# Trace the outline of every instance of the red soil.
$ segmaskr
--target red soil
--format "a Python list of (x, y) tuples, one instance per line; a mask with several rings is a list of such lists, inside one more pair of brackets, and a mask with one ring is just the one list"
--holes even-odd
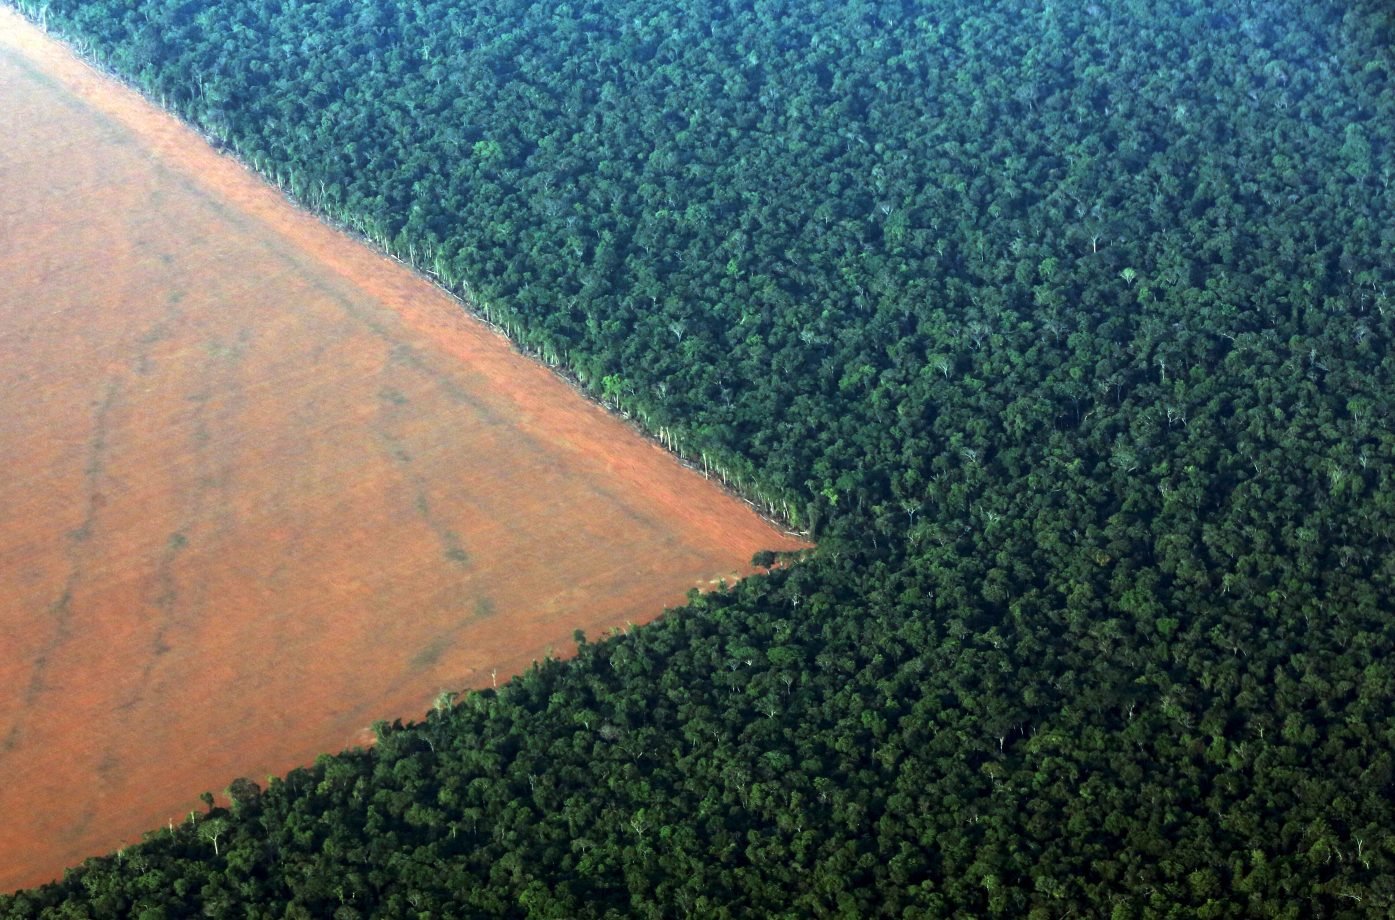
[(424, 281), (307, 215), (135, 94), (94, 72), (9, 12), (0, 9), (0, 362), (0, 687), (0, 892), (47, 881), (86, 856), (115, 849), (197, 806), (197, 795), (243, 775), (259, 780), (359, 742), (374, 719), (417, 718), (440, 690), (491, 685), (551, 651), (566, 651), (578, 626), (594, 636), (682, 601), (688, 588), (748, 574), (752, 552), (801, 546), (569, 388)]

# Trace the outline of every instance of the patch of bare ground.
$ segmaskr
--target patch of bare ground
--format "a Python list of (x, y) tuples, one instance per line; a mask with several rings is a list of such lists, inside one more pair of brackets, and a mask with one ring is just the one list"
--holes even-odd
[(746, 576), (755, 550), (799, 548), (742, 504), (580, 396), (419, 277), (292, 207), (271, 189), (134, 93), (98, 74), (7, 10), (0, 13), (0, 281), (0, 687), (0, 891), (44, 882), (85, 857), (117, 848), (197, 806), (197, 795), (242, 775), (263, 779), (354, 743), (374, 719), (417, 718), (440, 690), (487, 686), (554, 650), (570, 648), (572, 632), (643, 622), (714, 578)]

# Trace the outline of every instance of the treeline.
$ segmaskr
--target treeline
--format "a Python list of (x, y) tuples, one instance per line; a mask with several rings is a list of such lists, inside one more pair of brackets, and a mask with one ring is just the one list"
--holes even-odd
[(6, 903), (10, 915), (467, 916), (941, 916), (1386, 916), (1394, 909), (1392, 527), (1395, 523), (1395, 264), (1395, 28), (1378, 3), (1086, 4), (591, 2), (61, 2), (24, 9), (171, 107), (305, 203), (431, 273), (532, 350), (822, 538), (818, 557), (596, 646), (384, 736), (374, 751), (329, 758), (150, 841)]

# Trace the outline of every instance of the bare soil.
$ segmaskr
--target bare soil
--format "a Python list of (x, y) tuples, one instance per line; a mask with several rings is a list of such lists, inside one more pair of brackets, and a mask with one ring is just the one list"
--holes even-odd
[(647, 621), (694, 588), (749, 574), (754, 551), (802, 546), (536, 365), (422, 279), (309, 216), (141, 97), (93, 71), (9, 11), (0, 13), (0, 494), (0, 891), (46, 882), (85, 857), (116, 849), (196, 807), (198, 795), (244, 775), (259, 781), (361, 741), (373, 720), (420, 717), (440, 690), (490, 686), (547, 654), (569, 651), (576, 627), (597, 637), (613, 626)]

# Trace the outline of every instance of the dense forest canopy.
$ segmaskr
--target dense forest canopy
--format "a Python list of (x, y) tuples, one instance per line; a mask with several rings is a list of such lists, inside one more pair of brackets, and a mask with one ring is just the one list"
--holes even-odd
[(431, 0), (21, 0), (21, 8), (182, 115), (308, 206), (409, 260), (592, 392), (822, 540), (815, 559), (701, 600), (663, 620), (401, 727), (384, 727), (376, 749), (322, 760), (136, 847), (72, 872), (65, 881), (0, 903), (11, 916), (268, 916), (1034, 916), (1388, 916), (1395, 908), (1395, 628), (1390, 612), (1395, 562), (1395, 358), (1395, 21), (1376, 0), (1259, 3), (798, 2)]

